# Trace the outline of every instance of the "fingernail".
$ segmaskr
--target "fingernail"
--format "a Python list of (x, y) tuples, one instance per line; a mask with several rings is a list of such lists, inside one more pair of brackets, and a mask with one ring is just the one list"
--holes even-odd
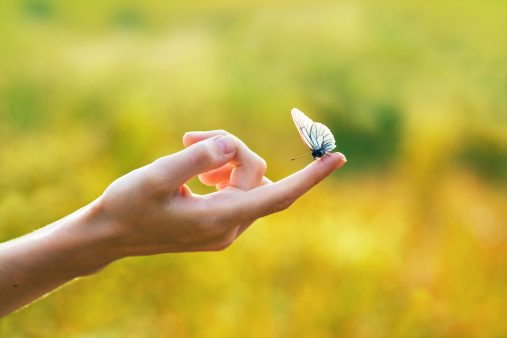
[(214, 141), (220, 149), (224, 154), (228, 154), (236, 150), (237, 146), (234, 137), (230, 135), (226, 135), (219, 138)]
[(340, 152), (341, 157), (339, 161), (336, 165), (334, 170), (338, 169), (339, 168), (344, 165), (347, 161), (346, 157), (342, 154)]

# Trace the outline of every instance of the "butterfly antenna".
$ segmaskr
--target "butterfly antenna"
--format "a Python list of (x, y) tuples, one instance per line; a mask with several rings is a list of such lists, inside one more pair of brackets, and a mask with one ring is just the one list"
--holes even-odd
[(300, 158), (307, 155), (312, 154), (310, 153), (312, 152), (308, 153), (302, 155), (295, 158), (292, 158), (291, 161), (295, 160), (296, 159)]

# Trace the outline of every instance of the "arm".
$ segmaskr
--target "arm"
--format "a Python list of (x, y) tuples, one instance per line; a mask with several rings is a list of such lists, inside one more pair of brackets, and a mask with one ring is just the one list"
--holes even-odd
[[(334, 153), (312, 163), (302, 170), (274, 184), (264, 177), (266, 166), (264, 161), (249, 149), (238, 139), (223, 131), (187, 133), (184, 138), (185, 150), (159, 159), (120, 178), (111, 184), (101, 196), (89, 205), (54, 223), (27, 235), (0, 245), (0, 318), (78, 277), (93, 274), (117, 259), (130, 256), (191, 251), (211, 251), (225, 249), (258, 218), (286, 209), (298, 198), (347, 161), (342, 154)], [(185, 184), (190, 179), (197, 175), (204, 184), (217, 186), (218, 192), (203, 196), (193, 194)]]

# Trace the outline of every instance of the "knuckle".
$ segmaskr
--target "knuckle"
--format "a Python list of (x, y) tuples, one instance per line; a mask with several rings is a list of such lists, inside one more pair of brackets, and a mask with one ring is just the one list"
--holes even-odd
[(213, 167), (217, 165), (218, 161), (217, 162), (216, 150), (214, 147), (214, 145), (209, 142), (201, 142), (195, 146), (197, 147), (193, 153), (190, 160), (190, 164), (194, 166), (198, 166)]
[(265, 173), (267, 169), (267, 164), (265, 160), (263, 158), (259, 157), (258, 156), (257, 163), (257, 173), (260, 177), (264, 176)]
[(154, 170), (156, 170), (160, 168), (164, 168), (168, 161), (168, 158), (172, 157), (170, 155), (168, 156), (160, 157), (147, 166)]
[(283, 211), (287, 209), (292, 205), (293, 201), (289, 199), (283, 198), (285, 199), (280, 199), (276, 201), (272, 204), (270, 209), (271, 211), (271, 213), (275, 213)]

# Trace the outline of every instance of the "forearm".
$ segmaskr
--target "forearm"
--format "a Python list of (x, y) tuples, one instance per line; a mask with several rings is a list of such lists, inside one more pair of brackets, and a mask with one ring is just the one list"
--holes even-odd
[(101, 225), (100, 216), (93, 204), (81, 209), (63, 219), (27, 235), (5, 243), (0, 244), (0, 318), (46, 294), (64, 284), (78, 277), (88, 275), (98, 270), (112, 261), (111, 250), (106, 250), (108, 237)]

